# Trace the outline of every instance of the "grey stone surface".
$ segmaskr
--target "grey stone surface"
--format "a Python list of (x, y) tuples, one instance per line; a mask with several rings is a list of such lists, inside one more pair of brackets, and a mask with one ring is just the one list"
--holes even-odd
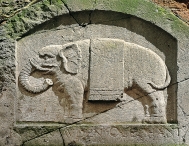
[[(96, 145), (189, 145), (188, 120), (188, 80), (189, 76), (188, 59), (188, 51), (189, 27), (169, 12), (145, 0), (111, 1), (89, 0), (90, 1), (74, 0), (45, 1), (40, 1), (17, 14), (0, 25), (0, 141), (0, 145)], [(151, 86), (153, 83), (161, 85), (162, 81), (168, 80), (168, 73), (172, 79), (161, 89)], [(159, 118), (156, 113), (164, 113)], [(37, 58), (45, 61), (40, 63)], [(140, 82), (144, 79), (149, 81)], [(94, 94), (99, 97), (90, 96)]]
[(82, 125), (80, 126), (69, 126), (71, 127), (61, 129), (61, 132), (63, 136), (65, 145), (100, 145), (134, 145), (132, 144), (139, 145), (177, 145), (178, 143), (178, 130), (176, 127), (169, 125), (155, 125), (123, 125), (100, 125), (96, 126), (90, 125)]
[(24, 143), (31, 140), (35, 139), (44, 135), (46, 135), (52, 132), (57, 131), (58, 131), (59, 128), (63, 127), (63, 124), (54, 126), (43, 123), (40, 125), (41, 124), (36, 125), (35, 123), (30, 123), (32, 124), (21, 124), (14, 127), (14, 131), (17, 133), (19, 133), (20, 138), (20, 142), (21, 140), (23, 144)]
[(90, 85), (89, 96), (88, 100), (102, 100), (106, 101), (114, 100), (118, 100), (122, 98), (122, 96), (124, 88), (124, 68), (125, 70), (124, 63), (124, 59), (125, 55), (124, 52), (125, 46), (124, 42), (120, 40), (106, 39), (100, 39), (100, 38), (95, 40), (91, 40), (91, 44), (90, 49), (91, 47), (90, 53), (91, 51), (90, 66)]
[(53, 145), (62, 146), (63, 144), (63, 140), (61, 134), (59, 130), (52, 132), (39, 137), (28, 141), (23, 144), (25, 146), (32, 146), (30, 145), (37, 146), (49, 145)]
[[(34, 121), (47, 121), (67, 123), (72, 123), (83, 119), (83, 108), (89, 104), (87, 103), (83, 104), (83, 97), (87, 94), (86, 98), (90, 101), (122, 101), (127, 100), (128, 97), (122, 97), (125, 93), (135, 100), (139, 100), (143, 107), (144, 117), (141, 121), (149, 123), (167, 123), (166, 114), (167, 96), (167, 87), (170, 83), (171, 79), (169, 72), (163, 60), (154, 52), (147, 48), (118, 39), (102, 38), (79, 41), (62, 45), (51, 45), (41, 48), (36, 55), (29, 55), (36, 51), (31, 48), (25, 58), (26, 63), (22, 64), (21, 62), (17, 69), (18, 75), (18, 94), (16, 111), (20, 111), (16, 116), (17, 121), (21, 122)], [(22, 43), (18, 45), (17, 58), (19, 60), (23, 60), (25, 53), (21, 50), (23, 44)], [(63, 107), (53, 111), (51, 105), (54, 107)], [(46, 98), (53, 96), (56, 97), (51, 100)], [(34, 96), (36, 100), (30, 98)], [(131, 106), (128, 108), (132, 111), (132, 110)], [(48, 102), (50, 104), (47, 108)], [(116, 118), (117, 114), (114, 115)]]

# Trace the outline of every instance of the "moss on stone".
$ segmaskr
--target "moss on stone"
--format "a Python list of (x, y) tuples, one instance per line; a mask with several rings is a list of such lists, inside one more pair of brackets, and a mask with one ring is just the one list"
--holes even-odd
[[(105, 0), (90, 0), (86, 2), (86, 0), (76, 0), (78, 1), (72, 0), (64, 0), (64, 3), (69, 7), (67, 8), (71, 8), (71, 11), (82, 10), (103, 10), (107, 11), (107, 10), (119, 12), (132, 15), (140, 18), (155, 24), (171, 34), (176, 37), (177, 37), (177, 33), (180, 37), (182, 35), (189, 36), (189, 29), (188, 25), (183, 22), (175, 16), (172, 12), (161, 7), (149, 1), (145, 0), (118, 0), (120, 1), (114, 0), (109, 1)], [(172, 26), (171, 27), (170, 29), (166, 29), (167, 24), (168, 25)], [(171, 31), (169, 30), (172, 29)]]
[[(70, 11), (94, 10), (99, 10), (119, 12), (132, 15), (150, 22), (160, 27), (178, 39), (189, 39), (189, 26), (180, 20), (169, 11), (148, 1), (144, 0), (85, 0), (62, 0), (52, 0), (51, 2), (48, 0), (44, 0), (37, 3), (25, 9), (18, 13), (14, 16), (7, 20), (7, 22), (0, 27), (4, 27), (6, 31), (5, 37), (10, 39), (11, 38), (16, 39), (20, 37), (27, 32), (32, 29), (36, 26), (45, 22), (57, 16), (64, 14), (69, 14), (67, 10), (64, 6), (64, 2), (69, 9), (70, 7)], [(58, 128), (50, 126), (49, 128), (45, 128), (40, 130), (40, 128), (32, 127), (24, 127), (19, 129), (15, 129), (19, 134), (26, 138), (32, 138), (30, 136), (26, 137), (26, 133), (30, 134), (29, 131), (34, 133), (33, 137), (40, 135), (44, 133), (53, 131)], [(15, 61), (10, 59), (9, 55), (8, 55), (0, 61), (0, 66), (4, 66), (1, 70), (2, 72), (0, 75), (0, 77), (4, 77), (7, 73), (4, 69), (7, 65), (5, 61), (9, 57), (11, 63)], [(161, 128), (166, 128), (170, 131), (178, 127), (172, 124), (171, 126), (163, 127)], [(94, 125), (90, 123), (84, 123), (88, 126), (81, 127), (84, 129), (87, 129)], [(170, 25), (170, 30), (165, 27), (166, 25)], [(145, 128), (145, 125), (143, 125), (139, 128)], [(14, 54), (13, 50), (12, 52), (13, 56)], [(128, 126), (124, 127), (128, 129)], [(174, 145), (173, 143), (169, 145)], [(0, 79), (7, 80), (2, 78)], [(11, 40), (10, 41), (11, 44)]]
[(37, 137), (43, 136), (44, 135), (55, 131), (61, 127), (62, 126), (16, 126), (18, 127), (14, 127), (14, 131), (15, 131), (22, 137), (22, 141), (25, 142), (29, 140), (33, 139)]
[(82, 9), (82, 7), (91, 8), (91, 6), (93, 6), (96, 2), (98, 0), (81, 0), (77, 1), (69, 0), (63, 0), (64, 4), (68, 5), (72, 4), (70, 5), (73, 5), (77, 7), (81, 7)]
[[(24, 9), (20, 12), (15, 15), (9, 19), (7, 21), (5, 25), (4, 25), (6, 29), (8, 35), (15, 39), (18, 38), (31, 29), (37, 25), (42, 23), (50, 19), (65, 11), (65, 9), (61, 0), (52, 0), (52, 2), (49, 1), (49, 0), (46, 0), (39, 2), (31, 6), (26, 9)], [(64, 11), (63, 10), (64, 8)], [(61, 11), (63, 12), (60, 12)]]
[(140, 18), (151, 22), (156, 24), (157, 26), (161, 27), (166, 31), (167, 31), (164, 27), (164, 25), (170, 25), (172, 30), (171, 31), (172, 35), (176, 36), (177, 34), (180, 35), (186, 34), (186, 36), (189, 36), (189, 29), (187, 24), (185, 24), (175, 16), (169, 11), (146, 0), (143, 1), (139, 0), (119, 0), (121, 1), (113, 0), (109, 1), (103, 0), (63, 0), (52, 0), (51, 2), (48, 0), (44, 0), (33, 5), (26, 9), (24, 9), (20, 12), (11, 18), (7, 21), (5, 26), (9, 35), (14, 38), (17, 38), (21, 36), (29, 30), (33, 28), (37, 25), (42, 23), (58, 15), (60, 15), (64, 13), (62, 12), (63, 8), (65, 11), (64, 4), (69, 8), (70, 8), (70, 11), (89, 10), (105, 10), (105, 11), (109, 10), (123, 13), (133, 15)]

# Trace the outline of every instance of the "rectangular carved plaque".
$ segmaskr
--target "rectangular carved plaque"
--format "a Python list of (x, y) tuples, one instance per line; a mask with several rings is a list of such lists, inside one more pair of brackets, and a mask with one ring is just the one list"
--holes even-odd
[(114, 41), (106, 39), (97, 39), (92, 41), (91, 42), (91, 52), (90, 73), (90, 93), (89, 100), (116, 100), (120, 98), (121, 98), (123, 91), (124, 71), (123, 73), (124, 64), (123, 57), (123, 53), (124, 43), (120, 41)]

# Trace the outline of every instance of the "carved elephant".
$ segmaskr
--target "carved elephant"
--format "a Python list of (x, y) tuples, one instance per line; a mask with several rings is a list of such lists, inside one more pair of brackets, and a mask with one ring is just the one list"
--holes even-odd
[[(95, 39), (79, 41), (62, 45), (50, 45), (39, 50), (37, 57), (31, 57), (21, 71), (19, 75), (19, 80), (24, 89), (30, 92), (35, 93), (43, 92), (51, 86), (56, 86), (63, 96), (69, 100), (70, 110), (70, 114), (68, 118), (72, 119), (72, 122), (80, 120), (84, 117), (82, 112), (84, 92), (89, 92), (88, 97), (89, 100), (112, 100), (112, 98), (122, 98), (122, 93), (128, 93), (132, 90), (136, 89), (140, 92), (142, 92), (149, 98), (148, 102), (143, 105), (146, 116), (144, 120), (145, 122), (154, 123), (166, 123), (166, 97), (165, 93), (167, 89), (166, 88), (170, 83), (171, 79), (167, 68), (163, 60), (154, 52), (149, 49), (143, 47), (135, 44), (126, 42), (122, 40), (105, 38), (98, 38), (100, 39)], [(40, 71), (50, 76), (47, 78), (39, 78), (39, 83), (31, 86), (29, 78), (34, 71)]]

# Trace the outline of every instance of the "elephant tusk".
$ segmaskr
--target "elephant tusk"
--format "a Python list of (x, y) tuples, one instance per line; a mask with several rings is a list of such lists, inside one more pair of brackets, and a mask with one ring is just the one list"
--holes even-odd
[(58, 65), (53, 63), (54, 64), (50, 64), (45, 63), (41, 65), (43, 66), (41, 67), (45, 66), (43, 67), (58, 67)]
[(53, 81), (51, 79), (47, 78), (46, 77), (45, 81), (49, 86), (53, 85)]

